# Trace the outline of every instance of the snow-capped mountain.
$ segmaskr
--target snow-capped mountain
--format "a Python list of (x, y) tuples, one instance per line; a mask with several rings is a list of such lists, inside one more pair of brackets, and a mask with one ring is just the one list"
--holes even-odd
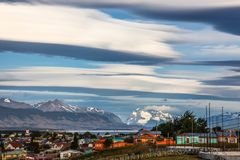
[(109, 112), (105, 112), (104, 110), (93, 107), (83, 107), (68, 105), (57, 99), (32, 105), (21, 102), (17, 102), (12, 100), (8, 98), (0, 98), (0, 128), (30, 128), (53, 129), (65, 129), (69, 130), (90, 129), (128, 129), (133, 127), (129, 126), (122, 122), (118, 116), (113, 113)]
[(211, 126), (212, 127), (220, 126), (221, 128), (222, 124), (223, 121), (223, 124), (224, 129), (233, 129), (238, 128), (238, 124), (240, 121), (240, 112), (227, 112), (223, 114), (224, 115), (220, 114), (211, 116), (210, 121), (210, 123), (209, 122), (209, 117), (208, 120), (208, 125), (210, 124)]
[(93, 107), (87, 107), (86, 110), (88, 112), (92, 112), (103, 113), (104, 115), (104, 110)]
[(51, 100), (46, 102), (42, 102), (34, 105), (34, 108), (37, 109), (42, 110), (44, 112), (77, 112), (78, 108), (79, 107), (68, 105), (69, 104), (65, 104), (61, 101), (57, 99), (56, 99), (52, 101)]
[(56, 99), (52, 101), (51, 100), (46, 102), (42, 102), (34, 105), (33, 107), (36, 109), (40, 110), (44, 112), (65, 112), (82, 113), (86, 112), (103, 113), (104, 115), (104, 110), (93, 107), (88, 107), (84, 108), (84, 107), (75, 106), (63, 103), (63, 102), (57, 99)]
[(172, 115), (168, 113), (166, 113), (162, 111), (163, 107), (165, 108), (167, 106), (146, 106), (142, 109), (138, 108), (134, 111), (132, 113), (127, 120), (127, 124), (130, 125), (139, 125), (151, 127), (156, 125), (156, 123), (163, 123), (168, 121), (172, 121), (173, 119)]
[(17, 102), (9, 98), (0, 98), (0, 106), (10, 108), (23, 109), (32, 108), (32, 106), (28, 104), (21, 102)]

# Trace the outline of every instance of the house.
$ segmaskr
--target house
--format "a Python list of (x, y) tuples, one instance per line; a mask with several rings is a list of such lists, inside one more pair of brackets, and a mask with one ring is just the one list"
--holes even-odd
[(192, 144), (205, 144), (207, 143), (216, 144), (218, 143), (217, 136), (215, 133), (184, 133), (182, 134), (177, 136), (177, 144), (181, 145)]
[(236, 134), (233, 132), (217, 132), (218, 140), (219, 143), (223, 143), (236, 144), (238, 142), (238, 138)]
[[(112, 145), (108, 148), (117, 148), (129, 146), (131, 145), (125, 142), (124, 143), (124, 139), (120, 137), (117, 137), (112, 139), (113, 141)], [(94, 149), (98, 151), (100, 151), (106, 149), (104, 145), (104, 143), (106, 139), (104, 138), (102, 139), (101, 139), (95, 142)]]
[(21, 143), (15, 142), (11, 142), (7, 144), (5, 148), (5, 150), (7, 150), (11, 151), (12, 150), (16, 150), (23, 149), (23, 147)]
[(31, 134), (30, 130), (25, 130), (25, 136), (30, 136)]
[(157, 139), (156, 144), (159, 145), (172, 145), (176, 144), (176, 140), (175, 142), (173, 138), (163, 138), (163, 139), (159, 141)]
[(119, 148), (128, 146), (126, 142), (115, 142), (113, 143), (111, 148)]
[(15, 150), (13, 151), (9, 151), (1, 153), (0, 154), (0, 159), (3, 160), (8, 160), (17, 159), (22, 160), (20, 159), (25, 160), (26, 158), (26, 156), (27, 154), (25, 150)]
[(79, 139), (78, 142), (79, 145), (93, 143), (95, 140), (96, 142), (96, 139), (86, 138), (81, 138), (83, 139)]
[(94, 147), (95, 150), (100, 151), (105, 149), (104, 144), (104, 143), (106, 139), (102, 138), (104, 139), (99, 139), (99, 140), (95, 142)]
[(68, 159), (77, 157), (81, 155), (81, 152), (80, 151), (72, 150), (65, 150), (67, 151), (60, 152), (60, 159), (64, 160), (65, 158), (67, 160)]
[(155, 143), (156, 141), (156, 137), (157, 139), (158, 135), (159, 137), (161, 132), (153, 132), (146, 130), (140, 130), (134, 138), (134, 143), (140, 143), (144, 144), (149, 143)]
[(143, 135), (150, 134), (155, 136), (156, 137), (160, 136), (161, 135), (161, 131), (151, 131), (144, 129), (142, 129), (138, 131), (137, 134), (138, 136)]
[(29, 154), (26, 156), (26, 160), (49, 160), (58, 159), (59, 155), (58, 153), (54, 153), (48, 154), (43, 153), (39, 154)]
[(53, 145), (52, 149), (57, 150), (61, 150), (61, 151), (69, 149), (71, 145), (70, 143), (60, 142), (54, 144)]
[(93, 147), (94, 147), (93, 143), (88, 143), (90, 144), (86, 143), (84, 145), (83, 143), (80, 147), (80, 151), (84, 154), (89, 154), (93, 152)]

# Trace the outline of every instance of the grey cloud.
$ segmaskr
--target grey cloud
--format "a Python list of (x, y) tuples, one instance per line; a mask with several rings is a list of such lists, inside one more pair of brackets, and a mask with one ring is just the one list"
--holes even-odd
[(176, 20), (176, 21), (197, 22), (201, 22), (213, 25), (213, 27), (217, 29), (218, 30), (238, 35), (240, 35), (240, 23), (239, 19), (240, 11), (240, 7), (229, 7), (227, 8), (221, 8), (203, 9), (187, 10), (189, 9), (183, 10), (177, 10), (160, 9), (156, 10), (146, 9), (136, 9), (136, 13), (141, 15), (144, 16), (156, 19)]
[(40, 43), (30, 42), (10, 41), (0, 40), (0, 52), (6, 51), (22, 53), (29, 54), (42, 54), (50, 56), (61, 56), (73, 58), (78, 59), (89, 60), (94, 61), (113, 62), (117, 62), (133, 64), (148, 65), (169, 62), (167, 61), (171, 61), (174, 59), (162, 57), (147, 56), (143, 55), (132, 54), (125, 52), (116, 51), (104, 49), (93, 48), (81, 46), (67, 45), (60, 44)]
[(215, 100), (234, 101), (240, 101), (240, 98), (235, 98), (219, 96), (209, 95), (193, 94), (173, 93), (159, 93), (151, 92), (137, 91), (129, 90), (109, 89), (87, 88), (85, 87), (67, 87), (47, 86), (48, 87), (40, 86), (0, 86), (0, 89), (5, 90), (23, 90), (42, 91), (65, 92), (80, 93), (86, 93), (95, 94), (101, 96), (129, 96), (144, 97), (153, 98), (172, 99), (193, 99), (198, 100), (196, 99), (203, 100)]
[(213, 80), (203, 81), (205, 84), (212, 85), (229, 86), (239, 86), (240, 84), (240, 75), (235, 75), (237, 76), (233, 76), (223, 77), (219, 79)]

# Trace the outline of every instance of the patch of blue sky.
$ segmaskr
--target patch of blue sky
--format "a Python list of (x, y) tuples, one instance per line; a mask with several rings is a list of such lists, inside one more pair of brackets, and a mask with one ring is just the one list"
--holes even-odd
[(114, 18), (119, 19), (128, 20), (149, 21), (149, 23), (155, 23), (159, 24), (172, 25), (180, 27), (178, 28), (193, 30), (199, 30), (203, 29), (207, 27), (209, 27), (209, 25), (203, 23), (197, 22), (189, 22), (173, 21), (165, 20), (161, 19), (157, 20), (155, 18), (154, 22), (152, 18), (150, 18), (139, 16), (135, 14), (123, 9), (109, 8), (104, 8), (99, 10), (109, 15)]
[(161, 24), (170, 25), (176, 26), (182, 29), (192, 30), (196, 31), (194, 30), (201, 30), (205, 28), (209, 28), (209, 25), (203, 23), (197, 22), (190, 22), (174, 21), (165, 20), (159, 19), (161, 20), (156, 20), (153, 22)]
[(62, 67), (67, 67), (86, 68), (97, 68), (100, 63), (98, 62), (93, 62), (84, 60), (80, 60), (58, 56), (48, 56), (37, 54), (26, 54), (22, 53), (6, 52), (0, 52), (0, 67), (1, 69), (16, 68), (20, 67), (39, 66)]
[(121, 19), (127, 20), (128, 19), (136, 19), (137, 17), (136, 15), (132, 14), (126, 10), (119, 9), (106, 8), (102, 9), (99, 10), (111, 16), (112, 18)]
[(165, 65), (165, 66), (157, 68), (156, 70), (155, 68), (155, 72), (160, 75), (160, 74), (167, 73), (173, 71), (186, 71), (201, 72), (208, 72), (215, 71), (219, 68), (216, 66), (212, 66), (196, 65)]
[[(181, 56), (181, 60), (188, 61), (223, 61), (227, 59), (228, 60), (235, 60), (240, 58), (240, 55), (236, 54), (229, 54), (230, 51), (226, 50), (224, 54), (223, 50), (222, 53), (211, 52), (211, 51), (212, 50), (207, 51), (205, 47), (209, 47), (211, 49), (211, 45), (214, 49), (214, 44), (208, 44), (210, 45), (204, 44), (195, 44), (197, 45), (191, 44), (175, 44), (177, 45), (172, 45), (172, 46), (174, 49), (182, 54)], [(237, 45), (233, 43), (225, 43), (220, 45), (224, 45), (228, 46), (229, 45)]]

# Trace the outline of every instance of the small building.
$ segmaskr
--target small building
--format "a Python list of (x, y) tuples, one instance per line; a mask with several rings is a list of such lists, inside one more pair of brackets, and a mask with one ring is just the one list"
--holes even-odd
[(56, 143), (55, 143), (52, 148), (53, 149), (55, 150), (59, 150), (63, 151), (69, 149), (71, 145), (70, 143), (60, 142)]
[(218, 140), (219, 143), (225, 143), (234, 144), (238, 143), (238, 138), (236, 134), (237, 133), (231, 132), (217, 132)]
[(150, 131), (146, 130), (140, 130), (136, 135), (134, 138), (134, 143), (140, 143), (144, 144), (149, 143), (155, 143), (157, 138), (157, 137), (161, 136), (161, 132)]
[(60, 159), (64, 160), (65, 158), (65, 160), (73, 158), (75, 158), (81, 155), (81, 152), (76, 150), (65, 150), (67, 151), (60, 152)]
[(96, 139), (86, 138), (81, 138), (83, 139), (79, 139), (78, 142), (79, 145), (92, 143), (96, 141)]
[(8, 151), (14, 150), (18, 150), (23, 149), (23, 147), (21, 143), (15, 142), (11, 142), (7, 144), (5, 148), (5, 150), (10, 150)]
[(106, 139), (101, 139), (97, 141), (96, 141), (94, 145), (94, 149), (98, 151), (104, 150), (105, 149), (104, 144), (104, 143)]
[(159, 145), (175, 145), (176, 144), (176, 140), (175, 142), (173, 138), (163, 138), (163, 140), (159, 141), (157, 139), (156, 144)]
[(26, 159), (27, 153), (25, 150), (15, 150), (13, 151), (9, 151), (0, 153), (0, 159), (3, 160), (10, 160), (17, 159), (22, 160), (20, 159), (24, 160)]
[[(124, 139), (120, 137), (118, 137), (116, 138), (111, 139), (113, 140), (113, 143), (112, 144), (108, 149), (111, 148), (111, 149), (114, 148), (119, 148), (124, 147), (132, 145), (125, 142), (124, 143)], [(97, 151), (99, 151), (107, 149), (107, 148), (105, 148), (104, 143), (106, 141), (105, 137), (104, 139), (101, 139), (95, 142), (94, 149)]]
[(184, 133), (180, 135), (178, 135), (176, 141), (178, 142), (176, 143), (180, 145), (195, 144), (208, 144), (206, 143), (217, 144), (218, 142), (217, 135), (214, 133)]
[(134, 142), (135, 143), (139, 143), (143, 144), (150, 143), (155, 143), (156, 141), (156, 137), (155, 136), (150, 134), (145, 134), (147, 135), (143, 135), (135, 137)]
[(127, 145), (127, 143), (123, 142), (115, 142), (112, 144), (112, 148), (117, 148), (126, 147)]

